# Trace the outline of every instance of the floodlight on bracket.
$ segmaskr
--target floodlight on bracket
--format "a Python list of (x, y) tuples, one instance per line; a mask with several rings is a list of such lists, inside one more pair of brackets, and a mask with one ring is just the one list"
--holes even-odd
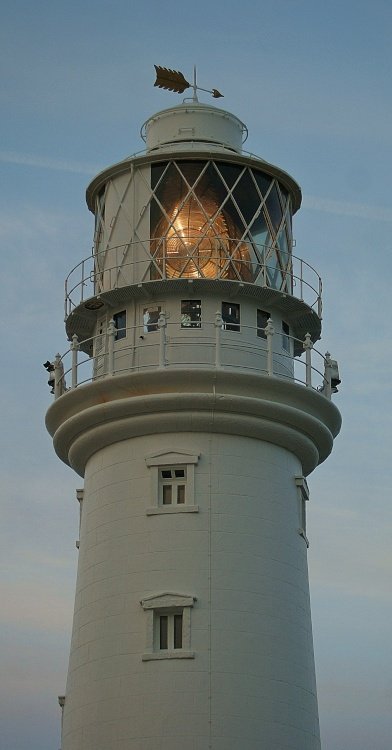
[(183, 93), (186, 89), (191, 88), (193, 89), (193, 96), (189, 99), (194, 102), (198, 102), (197, 91), (203, 91), (212, 94), (213, 98), (220, 98), (224, 96), (216, 89), (208, 90), (197, 85), (196, 66), (194, 66), (193, 83), (188, 82), (181, 71), (174, 70), (155, 65), (154, 65), (156, 72), (156, 79), (154, 85), (160, 88), (178, 93)]

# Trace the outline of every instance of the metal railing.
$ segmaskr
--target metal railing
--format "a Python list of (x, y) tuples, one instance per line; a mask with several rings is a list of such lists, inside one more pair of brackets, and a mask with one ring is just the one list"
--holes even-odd
[[(57, 354), (53, 363), (52, 376), (53, 392), (56, 398), (80, 385), (121, 374), (141, 371), (181, 367), (198, 368), (202, 367), (262, 373), (272, 377), (284, 378), (316, 390), (329, 399), (334, 391), (332, 376), (334, 363), (328, 352), (324, 355), (315, 348), (308, 333), (303, 341), (275, 329), (271, 318), (265, 328), (240, 325), (237, 330), (235, 324), (225, 322), (217, 311), (213, 322), (198, 322), (182, 328), (180, 322), (168, 322), (165, 312), (161, 312), (156, 323), (145, 325), (116, 329), (114, 321), (110, 321), (108, 328), (105, 332), (81, 341), (74, 335), (69, 349), (63, 355)], [(293, 357), (294, 344), (302, 344), (304, 358)], [(245, 354), (241, 365), (234, 361), (233, 352)], [(187, 352), (192, 352), (192, 358), (187, 358)], [(85, 354), (86, 350), (91, 350), (91, 356)]]
[[(65, 281), (65, 318), (83, 301), (97, 294), (133, 283), (159, 279), (182, 278), (180, 271), (178, 275), (172, 271), (173, 258), (170, 254), (156, 251), (157, 246), (165, 248), (165, 238), (154, 239), (115, 246), (83, 259), (69, 273)], [(315, 310), (320, 318), (322, 317), (322, 281), (315, 269), (309, 263), (298, 257), (291, 254), (286, 268), (281, 268), (273, 259), (274, 248), (237, 240), (228, 240), (234, 249), (232, 254), (227, 256), (219, 250), (208, 258), (209, 268), (216, 271), (212, 274), (198, 275), (194, 278), (209, 278), (250, 282), (257, 286), (273, 288), (295, 297), (303, 301)], [(178, 258), (183, 267), (189, 267), (189, 263), (196, 263), (192, 253), (187, 254), (184, 245)], [(250, 259), (259, 256), (260, 260), (245, 260), (239, 256), (239, 249), (244, 247), (248, 250)], [(183, 278), (188, 278), (185, 271)], [(143, 254), (142, 258), (134, 258)]]

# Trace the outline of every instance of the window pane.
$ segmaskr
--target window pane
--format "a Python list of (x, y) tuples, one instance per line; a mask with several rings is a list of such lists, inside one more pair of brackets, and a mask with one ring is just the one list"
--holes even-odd
[(235, 303), (222, 302), (222, 317), (224, 325), (224, 330), (239, 331), (240, 329), (240, 305)]
[(265, 327), (267, 326), (268, 320), (270, 317), (270, 313), (259, 309), (257, 311), (257, 336), (259, 337), (266, 338), (266, 334), (264, 332)]
[(122, 339), (126, 337), (126, 310), (120, 312), (113, 315), (113, 318), (116, 330), (115, 341)]
[(158, 330), (158, 321), (161, 310), (161, 306), (156, 306), (152, 307), (144, 308), (143, 313), (143, 329), (144, 333), (154, 332)]
[(163, 505), (167, 505), (172, 503), (172, 485), (166, 484), (164, 484), (162, 488), (162, 499)]
[(185, 502), (185, 485), (178, 485), (177, 488), (177, 504), (184, 504)]
[(160, 649), (168, 650), (168, 615), (161, 615), (159, 619), (159, 645)]
[(182, 628), (183, 614), (175, 614), (174, 617), (174, 645), (173, 643), (175, 649), (182, 649)]
[(183, 469), (176, 469), (174, 473), (176, 478), (181, 478), (185, 477), (185, 470)]
[(165, 478), (169, 478), (169, 480), (172, 476), (171, 470), (162, 470), (161, 473), (162, 478), (167, 479)]
[(288, 324), (286, 322), (282, 321), (282, 333), (283, 331), (282, 340), (282, 345), (285, 350), (288, 351), (290, 350), (290, 341), (288, 337), (290, 333), (290, 329)]
[(201, 300), (181, 300), (181, 327), (184, 328), (201, 328)]

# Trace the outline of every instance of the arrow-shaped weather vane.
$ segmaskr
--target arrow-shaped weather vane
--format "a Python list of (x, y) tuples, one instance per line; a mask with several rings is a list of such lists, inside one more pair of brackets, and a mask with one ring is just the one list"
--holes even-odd
[(212, 94), (213, 98), (220, 98), (224, 96), (216, 89), (208, 90), (197, 86), (196, 79), (196, 66), (194, 69), (194, 79), (193, 84), (187, 81), (181, 72), (155, 65), (154, 65), (156, 72), (156, 79), (154, 86), (171, 91), (179, 93), (183, 93), (188, 88), (193, 87), (193, 100), (197, 102), (198, 100), (196, 91), (200, 90)]

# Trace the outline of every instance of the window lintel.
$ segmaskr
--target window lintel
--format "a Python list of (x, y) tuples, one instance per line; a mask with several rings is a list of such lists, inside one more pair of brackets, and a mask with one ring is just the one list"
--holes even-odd
[(151, 454), (145, 458), (147, 467), (170, 465), (174, 465), (197, 464), (200, 456), (200, 454), (196, 455), (182, 451), (162, 451), (157, 453)]
[(301, 493), (303, 500), (307, 500), (308, 501), (310, 496), (309, 491), (308, 485), (305, 477), (301, 475), (296, 475), (295, 478), (295, 482)]
[(162, 592), (164, 593), (148, 596), (141, 600), (141, 604), (144, 610), (167, 608), (175, 608), (192, 607), (197, 598), (195, 597), (173, 592)]

